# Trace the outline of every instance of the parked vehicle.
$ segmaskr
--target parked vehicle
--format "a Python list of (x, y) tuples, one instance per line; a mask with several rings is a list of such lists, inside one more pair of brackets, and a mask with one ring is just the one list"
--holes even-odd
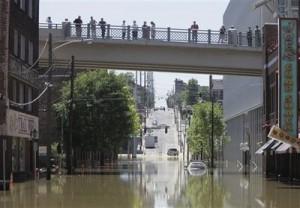
[(155, 142), (156, 144), (155, 140), (155, 136), (145, 136), (145, 148), (155, 148)]
[(177, 148), (169, 148), (167, 152), (167, 155), (170, 156), (178, 156), (179, 154), (179, 150), (178, 152)]
[(201, 161), (194, 161), (196, 162), (192, 162), (189, 164), (187, 169), (190, 175), (195, 176), (200, 176), (204, 175), (207, 171), (207, 167), (205, 163)]

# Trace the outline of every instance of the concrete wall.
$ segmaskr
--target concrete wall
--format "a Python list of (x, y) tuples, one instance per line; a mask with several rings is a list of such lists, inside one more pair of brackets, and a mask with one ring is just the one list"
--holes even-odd
[(263, 105), (263, 77), (256, 77), (234, 76), (224, 76), (223, 80), (224, 86), (224, 99), (223, 103), (224, 109), (224, 116), (226, 121), (252, 109), (259, 107)]
[(277, 20), (273, 18), (273, 14), (264, 6), (254, 9), (254, 5), (257, 0), (231, 0), (223, 16), (223, 22), (224, 24), (227, 28), (233, 25), (237, 30), (242, 32), (247, 31), (249, 26), (253, 28), (257, 25), (261, 28), (263, 27), (264, 23), (268, 22), (269, 23), (276, 21)]
[[(227, 130), (228, 134), (231, 138), (231, 141), (225, 145), (224, 154), (225, 160), (228, 160), (234, 169), (237, 160), (242, 161), (242, 153), (240, 150), (240, 143), (245, 142), (250, 135), (250, 147), (251, 161), (258, 165), (258, 171), (261, 171), (262, 165), (262, 159), (260, 155), (255, 155), (255, 152), (261, 144), (262, 138), (262, 124), (263, 88), (263, 81), (262, 77), (229, 76), (228, 76), (224, 76), (224, 99), (223, 103), (224, 109), (224, 115), (227, 125)], [(250, 26), (253, 30), (257, 24), (261, 29), (264, 23), (269, 22), (271, 23), (276, 21), (273, 16), (265, 6), (263, 6), (257, 9), (254, 9), (254, 5), (257, 0), (231, 0), (223, 16), (223, 23), (227, 28), (233, 25), (239, 31), (247, 31)]]

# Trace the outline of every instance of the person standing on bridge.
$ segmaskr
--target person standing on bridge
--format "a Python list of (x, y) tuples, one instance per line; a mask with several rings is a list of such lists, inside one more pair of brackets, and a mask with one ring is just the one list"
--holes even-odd
[(66, 17), (64, 22), (62, 22), (62, 28), (64, 32), (64, 37), (66, 38), (71, 36), (71, 24), (69, 20), (68, 21), (68, 17), (67, 19)]
[(106, 23), (102, 17), (99, 23), (101, 31), (101, 35), (104, 40), (105, 37), (106, 27)]
[(144, 21), (144, 23), (142, 27), (142, 35), (143, 39), (149, 39), (149, 32), (150, 34), (149, 28), (146, 21)]
[(46, 18), (48, 19), (46, 21), (48, 25), (48, 29), (52, 29), (52, 21), (50, 16)]
[(75, 24), (76, 31), (76, 35), (77, 37), (81, 37), (82, 33), (82, 23), (81, 16), (77, 16), (79, 17), (77, 18), (72, 22)]
[(191, 25), (192, 37), (192, 41), (195, 43), (197, 43), (198, 30), (199, 28), (198, 24), (196, 24), (196, 21), (194, 21), (192, 27)]
[(219, 42), (223, 43), (225, 38), (226, 30), (225, 26), (224, 25), (220, 28), (219, 37), (218, 43), (221, 43)]
[(156, 35), (156, 27), (154, 22), (152, 20), (150, 24), (151, 24), (151, 39), (154, 40)]
[(249, 29), (247, 33), (247, 38), (248, 46), (251, 47), (252, 47), (252, 31), (251, 27), (247, 28)]
[(133, 21), (132, 30), (132, 38), (133, 40), (137, 40), (138, 34), (138, 25), (137, 25), (135, 20)]
[(95, 19), (94, 20), (92, 16), (91, 15), (90, 21), (89, 25), (90, 23), (90, 25), (92, 37), (92, 39), (96, 39), (96, 25), (97, 23)]
[(122, 39), (124, 40), (126, 36), (127, 26), (126, 27), (126, 22), (127, 21), (123, 20), (122, 27)]

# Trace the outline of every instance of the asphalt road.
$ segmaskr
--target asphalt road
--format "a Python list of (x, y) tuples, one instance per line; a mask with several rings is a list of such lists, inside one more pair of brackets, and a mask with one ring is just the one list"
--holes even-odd
[[(174, 119), (174, 113), (173, 109), (167, 109), (167, 107), (165, 111), (161, 110), (155, 111), (151, 110), (151, 112), (146, 122), (147, 127), (148, 129), (147, 134), (152, 136), (156, 136), (158, 137), (158, 141), (156, 144), (156, 148), (154, 149), (144, 149), (145, 156), (166, 156), (167, 152), (169, 148), (176, 148), (179, 150), (178, 140), (175, 122)], [(149, 128), (159, 126), (161, 125), (167, 125), (168, 127), (168, 131), (169, 132), (165, 133), (165, 128), (163, 127), (159, 129), (153, 129), (149, 130)], [(157, 120), (157, 125), (153, 125), (153, 120)]]

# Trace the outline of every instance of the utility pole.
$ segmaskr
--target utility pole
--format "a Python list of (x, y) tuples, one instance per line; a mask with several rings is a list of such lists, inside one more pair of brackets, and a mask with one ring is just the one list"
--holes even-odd
[(70, 175), (72, 174), (73, 158), (73, 118), (73, 107), (74, 99), (73, 101), (74, 87), (74, 56), (72, 56), (71, 61), (71, 66), (70, 85), (70, 94), (69, 113), (69, 137), (66, 148), (67, 158), (67, 174)]
[(210, 86), (210, 93), (211, 109), (211, 169), (210, 174), (213, 175), (214, 161), (214, 106), (213, 89), (213, 83), (212, 76), (211, 74), (209, 78)]
[[(51, 150), (51, 126), (51, 111), (52, 91), (51, 87), (49, 87), (47, 93), (47, 125), (46, 129), (47, 145), (47, 173), (46, 178), (47, 180), (51, 180), (51, 166), (50, 162)], [(48, 76), (48, 81), (47, 79), (49, 86), (52, 82), (52, 76), (53, 58), (52, 39), (52, 35), (53, 34), (49, 33), (48, 42), (48, 69), (49, 67)]]

